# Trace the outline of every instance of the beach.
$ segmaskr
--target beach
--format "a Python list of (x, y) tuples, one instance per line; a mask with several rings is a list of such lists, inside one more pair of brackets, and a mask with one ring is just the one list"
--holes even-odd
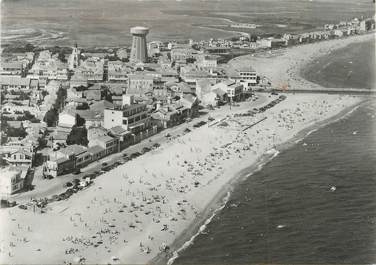
[[(343, 48), (350, 44), (366, 42), (366, 41), (375, 40), (375, 33), (373, 33), (345, 38), (319, 42), (292, 47), (285, 49), (274, 50), (267, 52), (257, 53), (253, 55), (248, 55), (233, 59), (229, 64), (236, 67), (250, 65), (257, 71), (261, 73), (271, 80), (275, 88), (288, 91), (301, 90), (315, 90), (317, 91), (330, 89), (334, 91), (350, 91), (354, 88), (324, 88), (317, 84), (304, 79), (301, 75), (302, 69), (317, 58), (327, 55), (332, 51)], [(355, 89), (359, 91), (360, 87)]]
[[(286, 94), (286, 99), (281, 99), (279, 95), (260, 94), (259, 97), (265, 97), (264, 105), (274, 101), (274, 106), (263, 112), (249, 114), (255, 106), (254, 102), (248, 101), (232, 107), (224, 106), (215, 112), (214, 120), (179, 137), (169, 140), (158, 148), (110, 171), (97, 178), (92, 186), (74, 195), (66, 201), (55, 202), (48, 205), (44, 213), (16, 208), (0, 210), (1, 229), (0, 248), (0, 263), (56, 264), (67, 263), (125, 263), (142, 264), (151, 261), (165, 261), (173, 257), (173, 252), (181, 247), (182, 243), (189, 239), (197, 232), (197, 228), (223, 203), (223, 199), (237, 181), (243, 176), (241, 172), (252, 167), (256, 170), (269, 159), (278, 154), (281, 145), (292, 143), (304, 133), (334, 118), (339, 118), (360, 104), (365, 98), (346, 95), (322, 94)], [(283, 85), (288, 82), (288, 89), (322, 89), (319, 85), (307, 81), (300, 77), (301, 68), (314, 58), (324, 55), (334, 49), (374, 37), (374, 35), (363, 35), (340, 40), (328, 41), (280, 50), (271, 54), (239, 57), (229, 63), (235, 65), (250, 65), (271, 79), (273, 83)]]

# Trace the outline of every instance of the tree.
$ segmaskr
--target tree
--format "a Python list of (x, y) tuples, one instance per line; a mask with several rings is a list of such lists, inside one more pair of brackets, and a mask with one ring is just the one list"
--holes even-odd
[(7, 130), (7, 136), (10, 137), (19, 137), (24, 138), (27, 134), (24, 128), (23, 127), (19, 128), (8, 127)]
[(58, 54), (58, 58), (61, 62), (66, 63), (67, 61), (67, 60), (64, 53), (63, 52), (59, 52)]
[(58, 114), (56, 109), (55, 108), (51, 108), (50, 110), (46, 112), (44, 119), (44, 120), (47, 124), (48, 127), (50, 127), (54, 126), (58, 118)]
[(257, 35), (253, 34), (250, 36), (250, 41), (252, 42), (256, 42), (258, 38)]
[(67, 138), (67, 141), (66, 141), (68, 145), (76, 144), (80, 145), (87, 146), (88, 142), (87, 135), (87, 131), (85, 127), (81, 127), (73, 126), (71, 131)]
[(83, 126), (85, 123), (85, 119), (78, 115), (77, 116), (77, 126)]

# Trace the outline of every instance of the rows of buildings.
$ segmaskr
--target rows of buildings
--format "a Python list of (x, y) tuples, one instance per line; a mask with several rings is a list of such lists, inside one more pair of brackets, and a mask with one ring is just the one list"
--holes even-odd
[[(23, 189), (28, 175), (35, 166), (40, 166), (44, 175), (55, 177), (74, 171), (111, 154), (116, 153), (153, 135), (166, 128), (178, 125), (199, 115), (199, 109), (208, 106), (213, 107), (242, 100), (251, 95), (254, 90), (271, 86), (250, 65), (236, 69), (220, 62), (222, 55), (239, 44), (255, 45), (245, 38), (240, 38), (241, 44), (228, 40), (214, 40), (184, 43), (146, 42), (149, 29), (142, 27), (131, 28), (133, 40), (130, 50), (126, 48), (113, 49), (99, 52), (88, 52), (75, 45), (69, 54), (63, 55), (46, 50), (34, 52), (3, 54), (0, 74), (2, 125), (2, 143), (0, 150), (3, 165), (0, 184), (0, 196), (8, 196)], [(286, 34), (280, 39), (261, 39), (256, 41), (260, 47), (271, 48), (329, 38), (332, 33), (339, 37), (343, 36), (339, 32), (349, 35), (374, 29), (374, 20), (352, 20), (351, 22), (325, 26), (324, 31), (301, 34)], [(43, 121), (56, 102), (60, 104), (56, 110), (56, 122), (49, 126)], [(72, 140), (72, 135), (79, 133), (81, 138)], [(43, 164), (36, 163), (36, 156), (41, 157)], [(47, 142), (46, 147), (40, 147), (43, 141)], [(64, 90), (64, 98), (58, 93)]]

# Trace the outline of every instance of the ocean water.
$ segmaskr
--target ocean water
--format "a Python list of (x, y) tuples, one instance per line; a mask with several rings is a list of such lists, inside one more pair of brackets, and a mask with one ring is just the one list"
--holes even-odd
[(129, 45), (131, 40), (130, 27), (137, 25), (147, 26), (151, 29), (148, 39), (165, 41), (170, 40), (204, 39), (224, 37), (229, 37), (235, 34), (227, 25), (238, 22), (253, 23), (261, 25), (255, 32), (272, 34), (286, 32), (305, 31), (312, 30), (326, 23), (336, 22), (358, 16), (371, 16), (374, 12), (374, 6), (370, 0), (268, 0), (102, 0), (1, 0), (1, 36), (3, 44), (25, 41), (40, 45), (73, 45), (76, 41), (81, 46), (116, 46)]
[(305, 69), (302, 72), (303, 77), (310, 81), (317, 83), (325, 87), (336, 87), (357, 88), (376, 89), (376, 73), (375, 54), (376, 50), (374, 39), (366, 42), (353, 44), (338, 50), (334, 51), (329, 54), (317, 59)]
[[(333, 264), (365, 264), (376, 263), (376, 102), (374, 100), (357, 109), (339, 121), (330, 124), (314, 132), (292, 147), (282, 152), (259, 171), (249, 177), (234, 189), (227, 204), (211, 221), (204, 232), (198, 235), (192, 244), (175, 259), (174, 264), (248, 264), (252, 263)], [(346, 53), (337, 53), (337, 57), (328, 55), (334, 65), (341, 65), (341, 62), (352, 59), (352, 72), (364, 70), (363, 64), (370, 65), (372, 51), (364, 49), (360, 50), (355, 45), (345, 49)], [(317, 79), (328, 78), (320, 81), (339, 86), (344, 84), (338, 73), (331, 69), (335, 76), (323, 75)], [(371, 86), (372, 78), (357, 75), (361, 80), (351, 79), (351, 87)], [(363, 60), (356, 60), (359, 55)]]

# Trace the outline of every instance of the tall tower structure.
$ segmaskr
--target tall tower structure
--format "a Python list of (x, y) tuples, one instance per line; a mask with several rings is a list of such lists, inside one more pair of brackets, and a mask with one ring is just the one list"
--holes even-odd
[(131, 50), (130, 61), (133, 62), (142, 62), (142, 63), (146, 62), (148, 57), (147, 50), (146, 37), (149, 32), (149, 29), (145, 27), (138, 26), (136, 27), (131, 28), (130, 33), (131, 33), (133, 37)]
[(80, 50), (78, 49), (77, 42), (74, 47), (72, 49), (72, 53), (69, 58), (69, 70), (73, 70), (75, 69), (79, 66), (79, 62)]

